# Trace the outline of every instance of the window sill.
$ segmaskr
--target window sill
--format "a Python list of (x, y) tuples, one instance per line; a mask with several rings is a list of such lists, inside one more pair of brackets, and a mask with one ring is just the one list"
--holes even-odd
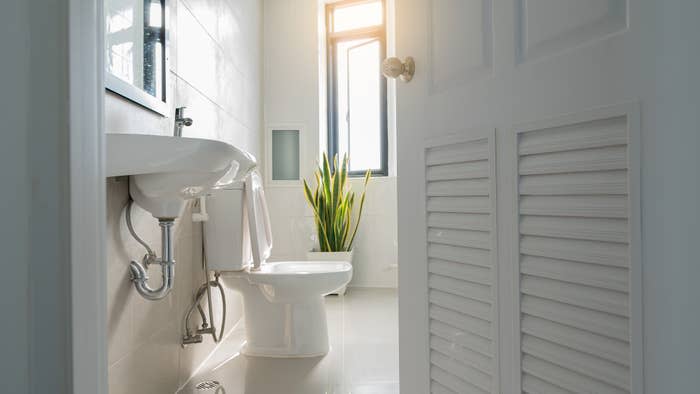
[[(394, 175), (382, 175), (378, 176), (374, 176), (370, 178), (370, 183), (375, 182), (391, 182), (395, 181), (397, 177)], [(364, 177), (360, 176), (352, 176), (354, 177), (349, 177), (349, 182), (354, 183), (360, 183), (364, 181)]]

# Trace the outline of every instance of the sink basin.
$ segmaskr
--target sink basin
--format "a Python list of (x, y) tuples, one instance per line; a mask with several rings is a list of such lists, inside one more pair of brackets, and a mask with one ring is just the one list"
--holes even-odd
[(243, 178), (256, 163), (253, 156), (229, 144), (220, 141), (192, 138), (135, 134), (114, 134), (106, 133), (107, 176), (130, 176), (130, 194), (137, 204), (148, 211), (155, 217), (161, 219), (175, 218), (180, 214), (185, 200), (203, 195), (214, 188)]

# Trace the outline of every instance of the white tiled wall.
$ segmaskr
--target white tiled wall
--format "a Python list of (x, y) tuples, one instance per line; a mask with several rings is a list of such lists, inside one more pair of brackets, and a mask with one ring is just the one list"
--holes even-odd
[[(154, 302), (146, 301), (136, 293), (128, 279), (128, 262), (143, 257), (144, 249), (129, 236), (124, 220), (124, 208), (128, 200), (128, 183), (124, 180), (109, 178), (107, 188), (108, 232), (108, 299), (109, 383), (110, 393), (149, 394), (172, 393), (187, 380), (215, 346), (207, 336), (204, 343), (181, 349), (182, 320), (194, 292), (204, 280), (201, 268), (201, 225), (190, 221), (189, 207), (176, 223), (176, 282), (174, 290), (166, 299)], [(171, 58), (170, 91), (175, 94), (170, 107), (187, 106), (186, 116), (194, 118), (194, 125), (183, 130), (183, 136), (223, 140), (260, 156), (262, 104), (261, 100), (262, 72), (262, 2), (258, 0), (168, 0), (171, 14)], [(171, 134), (173, 120), (145, 110), (118, 96), (106, 93), (106, 131), (112, 133), (126, 133)], [(133, 211), (135, 230), (156, 250), (160, 250), (160, 233), (155, 219), (136, 206)], [(233, 328), (243, 314), (239, 295), (227, 288), (227, 331)], [(160, 278), (159, 267), (153, 267), (152, 280)], [(215, 300), (215, 314), (220, 317), (220, 304)]]
[[(319, 43), (319, 7), (323, 6), (324, 0), (264, 0), (264, 116), (266, 125), (291, 124), (300, 124), (304, 126), (307, 134), (305, 150), (308, 154), (300, 168), (314, 169), (321, 146), (320, 136), (326, 131), (320, 128), (325, 108), (319, 94), (319, 65), (322, 61)], [(372, 179), (368, 189), (365, 210), (355, 244), (354, 273), (350, 286), (373, 287), (397, 287), (397, 209), (396, 176)], [(266, 190), (273, 231), (274, 246), (272, 253), (272, 260), (305, 259), (307, 251), (313, 247), (312, 235), (314, 231), (312, 214), (305, 201), (301, 184), (292, 186), (268, 186)], [(361, 193), (361, 180), (353, 180), (353, 186), (357, 194)], [(301, 175), (309, 180), (313, 179), (311, 171)]]

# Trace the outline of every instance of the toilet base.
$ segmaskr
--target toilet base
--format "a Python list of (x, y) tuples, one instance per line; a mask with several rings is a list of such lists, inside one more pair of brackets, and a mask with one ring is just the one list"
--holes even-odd
[(329, 350), (329, 343), (325, 305), (323, 297), (319, 295), (292, 302), (284, 302), (270, 301), (266, 295), (259, 295), (249, 294), (243, 296), (247, 342), (241, 353), (249, 356), (260, 357), (288, 358), (317, 357), (327, 354)]

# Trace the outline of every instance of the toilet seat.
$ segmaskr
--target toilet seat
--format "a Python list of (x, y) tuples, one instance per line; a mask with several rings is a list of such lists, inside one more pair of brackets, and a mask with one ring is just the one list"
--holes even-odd
[(262, 265), (260, 270), (247, 272), (247, 276), (250, 283), (274, 289), (274, 292), (266, 292), (269, 299), (274, 302), (290, 300), (297, 300), (307, 296), (307, 294), (317, 294), (326, 295), (335, 291), (346, 284), (351, 279), (353, 269), (351, 264), (346, 262), (319, 262), (292, 261), (288, 262), (282, 262), (266, 263)]
[(252, 250), (253, 264), (252, 270), (258, 270), (266, 261), (270, 257), (273, 243), (272, 238), (272, 229), (262, 183), (262, 178), (257, 171), (253, 171), (246, 179), (245, 188), (245, 204), (247, 208), (250, 239), (250, 245)]

